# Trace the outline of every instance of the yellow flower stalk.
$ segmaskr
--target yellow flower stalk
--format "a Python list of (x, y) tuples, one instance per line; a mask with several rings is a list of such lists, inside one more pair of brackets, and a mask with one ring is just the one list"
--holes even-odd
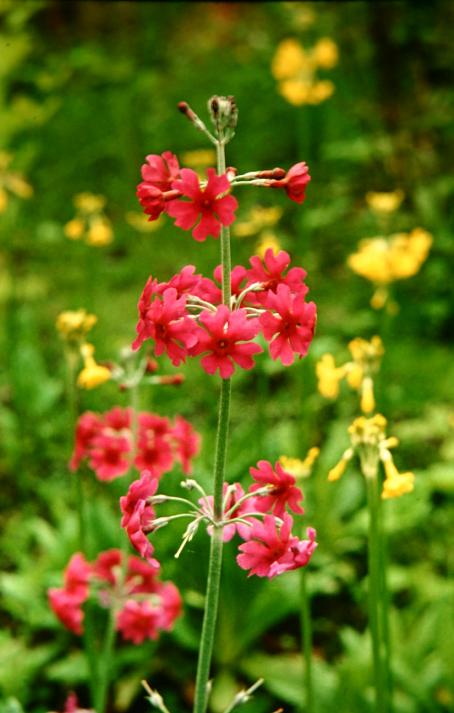
[(333, 482), (339, 480), (344, 473), (346, 469), (348, 463), (352, 458), (354, 453), (352, 449), (350, 448), (345, 451), (340, 460), (328, 473), (328, 481)]
[(281, 95), (290, 103), (296, 106), (307, 104), (318, 104), (324, 101), (332, 95), (335, 88), (331, 80), (319, 79), (316, 74), (317, 69), (331, 69), (338, 63), (338, 48), (334, 41), (329, 38), (321, 38), (313, 48), (305, 49), (296, 39), (288, 38), (279, 44), (273, 59), (271, 68), (273, 76), (278, 82), (278, 89)]
[(316, 365), (316, 373), (318, 381), (318, 389), (321, 395), (327, 398), (335, 399), (339, 395), (341, 379), (345, 378), (350, 387), (360, 392), (360, 405), (363, 413), (370, 414), (375, 408), (375, 402), (372, 376), (378, 371), (384, 351), (383, 344), (379, 336), (374, 336), (370, 341), (360, 338), (356, 338), (349, 343), (349, 349), (352, 356), (352, 361), (347, 362), (337, 368), (333, 355), (328, 353), (322, 356)]
[(79, 374), (77, 381), (78, 386), (85, 389), (92, 389), (110, 380), (111, 376), (111, 371), (107, 368), (97, 363), (94, 357), (95, 348), (91, 343), (86, 343), (81, 346), (80, 352), (84, 361), (84, 367)]
[(72, 240), (84, 239), (86, 243), (95, 247), (103, 247), (111, 243), (113, 239), (113, 232), (111, 223), (104, 213), (104, 208), (106, 204), (106, 199), (102, 196), (85, 192), (76, 195), (73, 200), (76, 210), (76, 216), (65, 224), (63, 229), (65, 236)]
[(316, 374), (318, 381), (318, 389), (321, 395), (327, 398), (334, 399), (338, 397), (340, 389), (340, 382), (345, 375), (345, 367), (336, 367), (334, 358), (332, 354), (327, 353), (323, 355), (316, 365)]

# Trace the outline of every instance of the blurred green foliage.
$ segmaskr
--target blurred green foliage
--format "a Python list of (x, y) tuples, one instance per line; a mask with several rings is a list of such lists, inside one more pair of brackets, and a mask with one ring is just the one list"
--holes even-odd
[[(319, 314), (317, 335), (308, 358), (287, 370), (262, 358), (253, 372), (235, 377), (229, 479), (243, 479), (258, 458), (275, 459), (282, 453), (301, 458), (313, 444), (323, 449), (313, 475), (305, 484), (307, 520), (318, 529), (319, 548), (311, 566), (315, 644), (316, 712), (364, 713), (372, 709), (365, 573), (366, 512), (362, 476), (352, 471), (334, 486), (325, 477), (347, 444), (346, 428), (358, 409), (348, 389), (334, 405), (317, 394), (313, 365), (326, 350), (344, 358), (349, 338), (382, 334), (386, 352), (377, 391), (378, 403), (401, 442), (398, 465), (417, 474), (415, 493), (385, 504), (389, 536), (396, 713), (441, 713), (454, 707), (449, 668), (454, 660), (452, 623), (452, 504), (454, 465), (454, 362), (449, 342), (453, 329), (452, 212), (454, 185), (448, 148), (451, 134), (453, 6), (446, 2), (315, 3), (75, 2), (3, 0), (0, 6), (0, 148), (13, 156), (9, 169), (25, 176), (35, 192), (28, 200), (11, 193), (0, 217), (0, 307), (3, 326), (0, 347), (7, 364), (0, 377), (2, 544), (0, 667), (1, 713), (61, 710), (68, 691), (75, 688), (87, 707), (86, 668), (78, 640), (63, 629), (47, 607), (46, 589), (60, 584), (62, 569), (77, 546), (77, 528), (67, 463), (72, 446), (71, 426), (64, 395), (64, 360), (54, 324), (59, 311), (84, 307), (100, 317), (93, 337), (99, 359), (111, 360), (133, 338), (138, 295), (150, 273), (164, 280), (186, 263), (209, 275), (219, 259), (217, 241), (198, 244), (168, 221), (154, 233), (133, 229), (126, 214), (139, 211), (134, 193), (144, 155), (169, 150), (177, 153), (205, 147), (204, 139), (176, 110), (177, 101), (186, 100), (201, 114), (211, 94), (234, 94), (241, 114), (237, 135), (229, 148), (228, 163), (243, 171), (307, 161), (313, 177), (304, 206), (289, 205), (283, 196), (251, 190), (240, 195), (240, 219), (255, 205), (281, 205), (285, 210), (275, 234), (295, 263), (304, 265)], [(252, 713), (268, 713), (282, 703), (290, 711), (302, 705), (302, 663), (299, 651), (299, 576), (293, 573), (271, 582), (248, 580), (234, 563), (234, 545), (227, 545), (215, 662), (213, 713), (222, 712), (240, 686), (262, 676), (267, 680), (246, 708)], [(200, 535), (177, 563), (173, 558), (181, 531), (167, 527), (156, 539), (166, 578), (173, 578), (183, 591), (187, 609), (173, 633), (139, 647), (119, 646), (111, 711), (144, 710), (140, 679), (146, 677), (175, 712), (189, 708), (203, 604), (207, 544)], [(382, 234), (383, 226), (365, 204), (366, 191), (404, 189), (406, 200), (391, 220), (390, 233), (422, 226), (435, 237), (429, 258), (417, 276), (392, 286), (399, 312), (392, 316), (370, 309), (371, 285), (347, 269), (346, 259), (362, 238)], [(289, 36), (308, 46), (328, 36), (339, 46), (339, 64), (328, 74), (336, 87), (332, 97), (317, 105), (290, 106), (279, 94), (270, 67), (278, 43)], [(141, 405), (165, 415), (183, 414), (203, 433), (203, 446), (195, 475), (209, 483), (218, 385), (195, 364), (184, 368), (186, 383), (178, 389), (142, 390)], [(96, 248), (66, 239), (62, 227), (74, 216), (73, 195), (87, 190), (105, 196), (115, 239), (109, 247)], [(84, 472), (90, 503), (93, 553), (119, 544), (118, 483), (100, 484)], [(97, 391), (80, 393), (80, 410), (126, 405), (128, 396), (109, 383)], [(245, 264), (256, 248), (256, 237), (238, 238), (233, 245), (233, 263)], [(177, 491), (180, 474), (166, 476), (169, 489)]]

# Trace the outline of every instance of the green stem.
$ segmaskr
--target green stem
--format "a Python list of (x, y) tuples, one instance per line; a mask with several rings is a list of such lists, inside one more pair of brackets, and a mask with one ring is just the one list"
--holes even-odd
[(379, 526), (377, 502), (377, 477), (366, 477), (369, 513), (368, 569), (369, 605), (369, 618), (372, 641), (372, 649), (377, 713), (387, 713), (384, 676), (383, 671), (382, 646), (381, 592), (380, 558), (379, 539)]
[(104, 713), (106, 706), (109, 683), (111, 679), (112, 657), (115, 640), (115, 633), (116, 611), (112, 608), (109, 613), (109, 618), (105, 638), (98, 670), (98, 681), (94, 700), (96, 713)]
[[(221, 527), (214, 527), (211, 541), (205, 607), (201, 636), (196, 679), (196, 685), (193, 712), (198, 713), (205, 713), (208, 701), (208, 685), (214, 641), (218, 607), (222, 563), (223, 531)], [(221, 522), (223, 515), (223, 491), (228, 435), (230, 411), (231, 383), (230, 379), (222, 379), (219, 403), (218, 419), (213, 477), (213, 489), (214, 493), (213, 504), (214, 518), (215, 522)], [(230, 231), (227, 227), (221, 225), (222, 294), (223, 298), (223, 304), (230, 306), (231, 282)], [(217, 166), (218, 174), (225, 174), (225, 146), (221, 135), (217, 143)]]
[(387, 555), (386, 538), (383, 517), (383, 509), (380, 491), (382, 486), (378, 478), (375, 491), (376, 505), (377, 509), (379, 562), (380, 582), (381, 626), (383, 641), (383, 656), (385, 708), (390, 713), (392, 713), (392, 678), (391, 655), (391, 646), (389, 626), (389, 593), (387, 583)]
[(303, 646), (304, 664), (304, 678), (303, 683), (305, 690), (305, 706), (301, 709), (307, 713), (313, 713), (313, 689), (312, 666), (312, 633), (311, 616), (310, 597), (307, 585), (307, 567), (302, 567), (300, 575), (301, 611), (300, 609), (301, 637)]

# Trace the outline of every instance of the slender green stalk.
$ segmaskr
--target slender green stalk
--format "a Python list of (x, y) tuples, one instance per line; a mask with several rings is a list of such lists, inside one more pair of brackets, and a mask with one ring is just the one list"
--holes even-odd
[(369, 617), (372, 642), (372, 649), (377, 713), (387, 713), (385, 688), (386, 684), (383, 668), (381, 603), (381, 585), (379, 537), (379, 526), (377, 502), (377, 477), (366, 477), (369, 513), (368, 569), (369, 575)]
[(301, 605), (300, 613), (301, 633), (302, 644), (304, 660), (304, 673), (303, 684), (305, 691), (305, 702), (301, 709), (306, 713), (313, 713), (314, 698), (313, 693), (312, 660), (312, 633), (311, 614), (310, 597), (307, 584), (307, 567), (302, 567), (300, 574), (300, 583)]
[[(222, 561), (223, 535), (222, 527), (214, 527), (211, 542), (205, 606), (198, 661), (193, 713), (205, 713), (208, 700), (208, 685), (214, 641), (218, 607)], [(230, 408), (231, 384), (230, 379), (223, 379), (221, 382), (213, 478), (214, 503), (213, 501), (214, 519), (217, 523), (222, 521), (223, 499), (223, 488), (227, 448)], [(222, 291), (224, 305), (230, 306), (231, 282), (230, 232), (228, 228), (221, 226)], [(218, 174), (225, 173), (225, 148), (223, 140), (220, 136), (217, 143), (217, 164)]]
[(387, 583), (387, 547), (386, 536), (383, 519), (383, 510), (380, 492), (381, 484), (377, 478), (377, 486), (375, 492), (377, 512), (378, 528), (379, 572), (380, 572), (380, 606), (381, 628), (383, 640), (383, 660), (385, 708), (389, 713), (392, 713), (393, 708), (392, 701), (392, 676), (391, 653), (391, 646), (389, 626), (389, 593)]
[(109, 613), (109, 619), (105, 638), (98, 669), (98, 678), (94, 700), (94, 704), (96, 713), (104, 713), (106, 706), (108, 690), (112, 672), (112, 661), (115, 639), (115, 633), (116, 611), (112, 608)]

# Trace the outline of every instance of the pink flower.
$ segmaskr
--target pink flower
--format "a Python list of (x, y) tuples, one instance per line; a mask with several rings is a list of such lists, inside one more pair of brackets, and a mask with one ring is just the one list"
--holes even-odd
[(276, 292), (279, 285), (284, 284), (288, 286), (292, 292), (304, 295), (309, 291), (304, 282), (307, 273), (301, 267), (294, 267), (288, 270), (287, 274), (284, 274), (290, 264), (290, 257), (288, 253), (284, 251), (279, 251), (276, 255), (271, 247), (266, 250), (263, 260), (257, 256), (251, 257), (249, 261), (251, 265), (251, 269), (247, 271), (248, 281), (248, 285), (257, 282), (263, 283), (263, 289), (265, 293), (255, 293), (254, 297), (263, 304), (266, 300), (268, 291)]
[(186, 296), (178, 298), (176, 288), (168, 288), (163, 292), (162, 299), (155, 299), (150, 305), (146, 313), (144, 327), (139, 319), (140, 334), (133, 344), (135, 350), (145, 338), (149, 338), (155, 341), (155, 354), (160, 357), (165, 351), (175, 366), (185, 361), (189, 349), (197, 343), (196, 328), (193, 322), (186, 314)]
[(72, 556), (65, 571), (63, 588), (53, 588), (49, 589), (48, 594), (49, 603), (52, 609), (61, 622), (71, 631), (79, 635), (82, 634), (83, 628), (82, 627), (84, 615), (82, 605), (88, 597), (89, 593), (88, 583), (92, 573), (91, 565), (87, 562), (81, 553), (77, 553)]
[(162, 584), (158, 592), (161, 599), (161, 615), (159, 623), (160, 627), (165, 630), (170, 630), (177, 617), (180, 616), (182, 609), (182, 599), (178, 589), (172, 582), (167, 582)]
[(231, 377), (235, 370), (234, 363), (245, 369), (250, 369), (254, 366), (253, 355), (262, 352), (262, 347), (254, 343), (245, 343), (254, 338), (259, 330), (258, 319), (248, 319), (246, 310), (240, 309), (232, 312), (224, 305), (220, 305), (215, 313), (203, 312), (200, 317), (200, 321), (205, 329), (200, 329), (198, 333), (198, 341), (196, 346), (192, 351), (193, 356), (207, 353), (200, 362), (207, 373), (213, 374), (219, 369), (220, 376), (225, 379)]
[(316, 541), (315, 543), (316, 531), (314, 528), (309, 527), (306, 532), (308, 539), (299, 541), (293, 544), (291, 548), (294, 556), (294, 568), (298, 568), (307, 565), (311, 557), (317, 546)]
[(139, 349), (145, 339), (149, 337), (148, 330), (147, 315), (150, 305), (152, 296), (158, 293), (158, 284), (156, 279), (152, 279), (151, 275), (148, 279), (138, 302), (139, 320), (136, 327), (137, 336), (132, 345), (132, 349), (135, 350)]
[(276, 294), (269, 291), (266, 306), (277, 313), (266, 312), (259, 317), (264, 336), (268, 341), (272, 340), (270, 344), (270, 354), (274, 360), (280, 358), (285, 367), (291, 365), (294, 360), (294, 355), (305, 356), (313, 337), (316, 319), (316, 307), (313, 302), (305, 303), (304, 294), (297, 294), (293, 295), (287, 285), (282, 284), (277, 287)]
[(105, 411), (104, 418), (105, 425), (109, 428), (117, 432), (122, 432), (122, 435), (128, 435), (131, 425), (133, 412), (131, 408), (124, 408), (117, 406), (106, 412)]
[[(248, 272), (244, 266), (237, 265), (233, 267), (231, 271), (231, 295), (238, 296), (245, 286), (245, 280)], [(214, 271), (214, 276), (221, 286), (222, 284), (222, 265), (218, 265)], [(217, 301), (218, 305), (222, 300), (222, 293), (219, 289), (219, 297)]]
[(128, 491), (127, 495), (120, 498), (120, 507), (123, 514), (121, 525), (126, 531), (132, 545), (150, 565), (159, 568), (159, 563), (152, 556), (154, 550), (146, 535), (152, 528), (152, 522), (155, 518), (155, 514), (153, 509), (147, 502), (148, 498), (155, 494), (158, 486), (158, 480), (148, 471), (143, 471), (140, 478), (132, 483)]
[(142, 165), (141, 172), (143, 180), (145, 183), (158, 189), (163, 192), (168, 191), (172, 188), (172, 182), (180, 177), (180, 169), (178, 160), (173, 153), (166, 151), (159, 156), (154, 154), (146, 156), (147, 163)]
[(294, 477), (283, 469), (279, 462), (275, 463), (274, 469), (269, 461), (261, 460), (257, 463), (257, 468), (251, 467), (249, 471), (256, 483), (250, 487), (250, 492), (254, 492), (265, 486), (270, 486), (269, 494), (255, 497), (255, 509), (261, 512), (271, 512), (277, 517), (282, 517), (285, 511), (287, 505), (292, 511), (299, 514), (303, 514), (304, 510), (299, 504), (303, 497), (301, 491), (295, 484), (296, 482)]
[(237, 557), (237, 563), (242, 569), (249, 570), (249, 576), (255, 574), (261, 577), (267, 576), (271, 578), (292, 568), (294, 560), (293, 554), (290, 548), (292, 543), (298, 539), (291, 536), (292, 518), (284, 512), (282, 525), (278, 526), (275, 518), (271, 515), (265, 515), (263, 522), (256, 520), (248, 533), (248, 541), (238, 547), (241, 553)]
[(303, 202), (305, 198), (305, 192), (307, 185), (311, 179), (308, 167), (305, 162), (299, 162), (290, 168), (287, 172), (286, 176), (282, 179), (269, 181), (268, 185), (275, 188), (284, 188), (289, 198), (299, 204)]
[(148, 164), (144, 164), (141, 170), (143, 181), (137, 187), (137, 195), (145, 213), (149, 215), (149, 221), (156, 220), (166, 209), (166, 203), (170, 200), (174, 199), (180, 195), (177, 191), (171, 190), (173, 181), (179, 177), (180, 173), (178, 159), (170, 152), (164, 152), (161, 156), (157, 155), (150, 155), (146, 157)]
[(95, 436), (89, 456), (89, 465), (95, 472), (98, 479), (104, 481), (110, 481), (123, 475), (129, 470), (129, 453), (131, 449), (130, 439), (124, 436), (109, 435), (105, 432)]
[(221, 224), (228, 227), (235, 219), (234, 212), (239, 204), (234, 197), (226, 194), (230, 191), (230, 183), (226, 175), (217, 176), (214, 169), (210, 168), (207, 171), (207, 184), (204, 189), (201, 188), (197, 174), (192, 169), (181, 169), (181, 180), (174, 180), (171, 187), (177, 190), (190, 201), (176, 200), (170, 200), (167, 206), (167, 213), (176, 219), (174, 224), (185, 230), (193, 228), (192, 235), (198, 241), (204, 241), (209, 234), (215, 238), (219, 237)]
[(168, 419), (146, 413), (140, 413), (138, 419), (139, 423), (138, 434), (137, 454), (134, 461), (135, 466), (140, 470), (149, 470), (154, 477), (159, 478), (162, 474), (169, 471), (173, 465), (173, 454), (171, 446), (171, 437), (172, 433)]
[(51, 588), (48, 592), (48, 598), (50, 606), (55, 614), (64, 626), (75, 634), (80, 635), (83, 633), (83, 623), (84, 613), (81, 606), (81, 601), (76, 597), (63, 589)]
[(91, 412), (87, 412), (79, 417), (76, 428), (75, 447), (70, 462), (69, 466), (72, 471), (77, 470), (82, 459), (86, 457), (89, 449), (93, 442), (94, 437), (97, 435), (102, 427), (102, 419), (96, 414)]
[(200, 446), (200, 436), (195, 430), (190, 423), (180, 416), (176, 416), (175, 423), (172, 431), (172, 435), (176, 450), (176, 454), (181, 464), (184, 474), (190, 474), (192, 469), (191, 460), (198, 453)]
[(128, 600), (117, 616), (116, 629), (120, 631), (124, 639), (131, 641), (135, 644), (141, 644), (146, 638), (153, 639), (158, 638), (161, 613), (158, 607), (154, 606), (148, 601), (139, 601), (133, 599)]

